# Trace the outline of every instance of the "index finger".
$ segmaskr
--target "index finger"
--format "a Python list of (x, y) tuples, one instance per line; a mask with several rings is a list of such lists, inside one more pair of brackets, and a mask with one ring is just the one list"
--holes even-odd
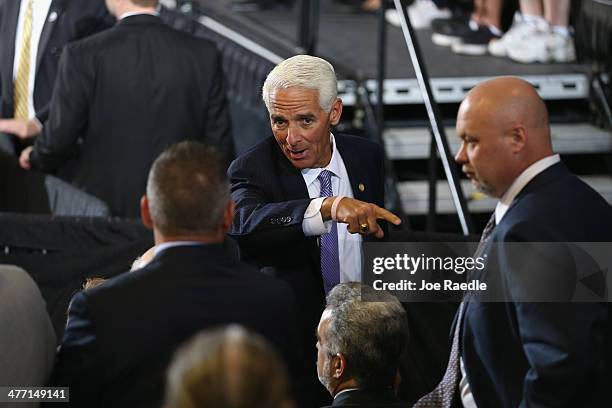
[(376, 218), (379, 219), (383, 219), (395, 225), (397, 225), (401, 224), (401, 220), (398, 216), (387, 210), (383, 208), (379, 207), (377, 207), (376, 212)]

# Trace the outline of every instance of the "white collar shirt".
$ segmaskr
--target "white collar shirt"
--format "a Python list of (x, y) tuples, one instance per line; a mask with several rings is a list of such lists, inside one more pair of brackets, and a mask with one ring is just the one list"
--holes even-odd
[[(317, 178), (323, 170), (329, 170), (333, 175), (331, 179), (332, 189), (334, 197), (340, 195), (352, 198), (354, 197), (349, 178), (343, 159), (337, 148), (333, 134), (329, 133), (333, 148), (331, 161), (326, 167), (303, 169), (301, 173), (308, 190), (309, 197), (313, 199), (305, 212), (302, 226), (305, 236), (317, 236), (329, 232), (333, 221), (323, 222), (320, 210), (324, 197), (320, 197), (320, 183)], [(337, 223), (340, 272), (340, 282), (361, 281), (361, 245), (362, 239), (361, 235), (349, 233), (345, 224)]]

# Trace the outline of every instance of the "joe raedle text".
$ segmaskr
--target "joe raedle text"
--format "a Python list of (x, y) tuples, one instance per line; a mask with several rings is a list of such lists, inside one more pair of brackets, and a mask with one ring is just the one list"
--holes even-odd
[(431, 282), (424, 280), (417, 282), (404, 279), (396, 282), (386, 282), (380, 279), (373, 281), (373, 286), (375, 290), (395, 291), (443, 291), (457, 291), (461, 292), (466, 291), (487, 291), (487, 284), (479, 280), (475, 280), (468, 282), (456, 282), (446, 278), (442, 283), (438, 282)]

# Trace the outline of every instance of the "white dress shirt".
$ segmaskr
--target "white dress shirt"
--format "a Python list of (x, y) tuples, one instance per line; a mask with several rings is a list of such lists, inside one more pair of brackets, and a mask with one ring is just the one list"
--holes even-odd
[[(495, 210), (495, 216), (496, 226), (500, 223), (502, 219), (517, 196), (528, 183), (539, 174), (556, 163), (560, 162), (560, 156), (556, 154), (542, 159), (536, 162), (523, 171), (513, 182), (497, 203)], [(461, 376), (459, 387), (462, 404), (464, 408), (478, 408), (473, 397), (465, 369), (464, 363), (462, 358), (460, 358), (460, 366)]]
[[(28, 113), (30, 119), (35, 117), (35, 111), (33, 97), (36, 74), (36, 64), (38, 53), (38, 47), (45, 22), (48, 18), (49, 11), (52, 0), (33, 0), (32, 29), (32, 33), (30, 47), (30, 64), (28, 98)], [(20, 63), (20, 59), (23, 37), (23, 30), (24, 22), (28, 0), (21, 0), (20, 8), (17, 27), (15, 43), (15, 49), (13, 71), (13, 79), (16, 79)]]
[(118, 17), (117, 21), (118, 20), (121, 20), (127, 17), (138, 15), (146, 15), (159, 16), (159, 6), (158, 9), (156, 11), (152, 12), (141, 12), (143, 11), (135, 12), (127, 12)]
[[(334, 196), (342, 195), (350, 198), (354, 197), (347, 171), (342, 158), (335, 144), (334, 136), (330, 133), (331, 142), (333, 147), (331, 161), (325, 168), (317, 168), (303, 169), (301, 172), (309, 192), (309, 196), (313, 199), (305, 212), (302, 226), (305, 236), (319, 236), (330, 231), (333, 221), (323, 222), (320, 209), (325, 197), (320, 197), (320, 183), (317, 178), (323, 170), (328, 170), (333, 174), (331, 178), (332, 190)], [(346, 224), (337, 223), (340, 276), (340, 282), (361, 281), (361, 268), (362, 262), (361, 246), (362, 238), (360, 234), (352, 234), (348, 232)]]

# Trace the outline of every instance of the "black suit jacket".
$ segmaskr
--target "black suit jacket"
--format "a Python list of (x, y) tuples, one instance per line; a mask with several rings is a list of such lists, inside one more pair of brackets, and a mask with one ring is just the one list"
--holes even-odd
[(290, 356), (296, 351), (293, 310), (290, 289), (284, 283), (261, 274), (255, 269), (238, 261), (232, 251), (222, 245), (170, 247), (159, 254), (143, 269), (123, 274), (89, 291), (79, 293), (72, 299), (67, 326), (50, 384), (70, 387), (70, 407), (160, 407), (163, 394), (166, 368), (175, 349), (200, 330), (233, 323), (240, 324), (261, 334), (280, 350), (285, 359), (297, 360), (300, 356)]
[[(104, 0), (53, 0), (40, 38), (36, 63), (35, 78), (33, 100), (37, 118), (42, 123), (47, 119), (50, 101), (57, 73), (59, 59), (63, 48), (67, 44), (83, 38), (112, 26), (113, 20), (107, 11)], [(12, 118), (14, 114), (13, 66), (16, 54), (15, 45), (20, 5), (21, 0), (0, 0), (0, 118)]]
[[(320, 252), (316, 237), (305, 237), (302, 228), (303, 215), (311, 200), (301, 172), (293, 166), (283, 154), (273, 136), (269, 137), (236, 159), (228, 170), (231, 185), (232, 197), (236, 204), (236, 214), (231, 234), (238, 242), (245, 261), (257, 266), (288, 282), (294, 291), (300, 313), (302, 339), (306, 342), (306, 370), (312, 381), (312, 386), (321, 393), (321, 398), (326, 398), (323, 388), (316, 382), (315, 365), (314, 331), (325, 303), (323, 285), (320, 268)], [(382, 207), (384, 202), (382, 147), (363, 138), (337, 134), (334, 139), (344, 162), (355, 198), (364, 201), (374, 203)], [(364, 187), (363, 191), (358, 187), (361, 183)]]
[(121, 20), (112, 28), (66, 47), (63, 53), (49, 117), (42, 133), (36, 140), (31, 157), (32, 165), (44, 171), (56, 171), (59, 176), (108, 203), (113, 213), (120, 216), (139, 217), (139, 201), (145, 190), (147, 174), (153, 161), (166, 147), (180, 140), (191, 139), (206, 142), (218, 148), (228, 164), (233, 154), (229, 117), (224, 88), (220, 56), (213, 43), (167, 27), (157, 17), (149, 15), (134, 15)]
[[(605, 386), (609, 395), (610, 367), (610, 320), (608, 303), (528, 303), (524, 302), (494, 303), (471, 301), (466, 303), (462, 329), (461, 353), (473, 395), (478, 407), (583, 407), (609, 406), (610, 398), (604, 404), (602, 392)], [(524, 254), (512, 259), (507, 257), (509, 249), (503, 243), (516, 242), (612, 242), (612, 208), (600, 195), (568, 171), (564, 164), (558, 163), (536, 176), (520, 193), (491, 236), (491, 247), (498, 251), (487, 262), (487, 271), (498, 271), (506, 281), (519, 273), (541, 273), (551, 269), (550, 263), (559, 260), (542, 258), (537, 254)], [(552, 286), (559, 286), (565, 279), (574, 279), (565, 275), (570, 270), (553, 264), (560, 275), (543, 277)]]
[[(320, 269), (320, 252), (316, 237), (305, 237), (302, 228), (303, 217), (311, 199), (300, 171), (294, 167), (283, 154), (274, 138), (270, 137), (236, 159), (232, 164), (228, 172), (231, 184), (232, 197), (236, 204), (236, 214), (231, 234), (238, 242), (245, 260), (261, 268), (271, 267), (275, 275), (287, 281), (295, 288), (301, 305), (306, 305), (317, 322), (324, 302), (323, 284)], [(363, 138), (339, 134), (334, 139), (344, 162), (355, 198), (384, 207), (384, 178), (382, 160), (382, 150), (380, 146)], [(361, 183), (364, 187), (363, 191), (358, 187)]]
[(344, 392), (336, 396), (333, 401), (332, 405), (324, 407), (322, 408), (342, 407), (365, 408), (405, 408), (406, 404), (399, 401), (390, 390), (365, 390), (357, 389)]

